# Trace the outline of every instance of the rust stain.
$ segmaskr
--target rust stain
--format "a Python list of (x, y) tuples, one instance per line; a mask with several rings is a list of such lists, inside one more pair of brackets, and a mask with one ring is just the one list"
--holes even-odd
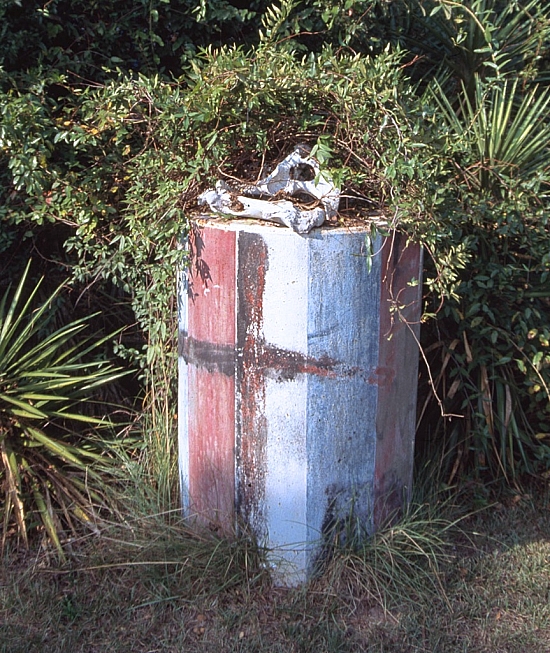
[(326, 356), (316, 359), (299, 353), (268, 345), (262, 341), (258, 352), (258, 357), (255, 362), (260, 368), (278, 373), (281, 381), (294, 379), (299, 374), (311, 374), (326, 377), (335, 377), (339, 375), (337, 370), (338, 364), (336, 360)]
[(239, 246), (240, 258), (237, 276), (238, 306), (237, 313), (237, 386), (238, 390), (237, 403), (237, 501), (238, 511), (246, 523), (259, 535), (263, 535), (265, 520), (264, 510), (266, 473), (267, 423), (265, 415), (265, 379), (264, 372), (256, 363), (260, 355), (263, 327), (263, 300), (266, 272), (268, 268), (268, 253), (266, 244), (258, 234), (239, 234)]
[(184, 334), (180, 333), (178, 339), (178, 355), (183, 358), (188, 365), (193, 365), (198, 368), (206, 369), (210, 373), (218, 372), (226, 376), (234, 376), (235, 372), (236, 351), (235, 347), (202, 341)]
[[(292, 380), (299, 374), (308, 374), (332, 378), (355, 375), (363, 372), (358, 368), (352, 368), (341, 365), (338, 361), (327, 356), (317, 359), (295, 352), (268, 345), (261, 338), (252, 340), (250, 333), (243, 349), (199, 340), (180, 332), (178, 340), (178, 352), (185, 362), (210, 371), (230, 375), (234, 374), (237, 360), (242, 360), (248, 370), (253, 366), (263, 373), (274, 376), (281, 381)], [(380, 373), (377, 369), (366, 381), (370, 384), (378, 384)]]
[(178, 344), (178, 354), (188, 363), (212, 372), (220, 372), (231, 377), (235, 372), (235, 367), (238, 358), (244, 360), (247, 368), (254, 366), (263, 372), (263, 374), (282, 382), (294, 379), (299, 373), (329, 378), (338, 378), (358, 376), (370, 385), (385, 387), (391, 385), (396, 373), (394, 368), (386, 367), (377, 367), (371, 371), (355, 366), (347, 366), (327, 355), (317, 359), (303, 354), (269, 345), (261, 338), (254, 343), (254, 347), (249, 346), (238, 354), (238, 348), (198, 340), (180, 332)]
[(374, 385), (385, 388), (390, 387), (393, 382), (396, 375), (396, 371), (394, 367), (379, 366), (375, 368), (375, 369), (373, 374), (369, 377), (368, 382), (369, 384)]

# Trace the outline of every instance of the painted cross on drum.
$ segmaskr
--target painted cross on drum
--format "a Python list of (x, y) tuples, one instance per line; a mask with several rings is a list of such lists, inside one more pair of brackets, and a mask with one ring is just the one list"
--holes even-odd
[[(411, 487), (418, 355), (415, 339), (419, 322), (420, 290), (409, 282), (420, 279), (420, 250), (397, 235), (379, 241), (380, 251), (367, 266), (364, 231), (354, 229), (318, 229), (302, 236), (283, 228), (249, 221), (197, 220), (188, 238), (189, 267), (184, 276), (180, 301), (179, 345), (180, 385), (179, 412), (180, 466), (185, 514), (217, 532), (231, 535), (238, 528), (247, 529), (271, 551), (283, 583), (301, 582), (311, 573), (330, 542), (350, 519), (367, 533), (403, 505)], [(398, 297), (402, 320), (389, 310)]]

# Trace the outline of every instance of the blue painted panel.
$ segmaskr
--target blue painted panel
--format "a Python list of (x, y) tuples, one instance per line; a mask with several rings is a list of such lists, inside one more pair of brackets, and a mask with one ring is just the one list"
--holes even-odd
[(364, 233), (351, 234), (326, 231), (314, 233), (309, 240), (308, 355), (315, 358), (329, 357), (338, 361), (335, 375), (309, 375), (308, 380), (307, 424), (308, 473), (307, 494), (309, 543), (318, 542), (321, 534), (330, 539), (331, 530), (345, 528), (344, 522), (353, 514), (361, 523), (363, 528), (371, 529), (372, 509), (372, 492), (376, 447), (377, 375), (379, 340), (380, 274), (380, 257), (374, 257), (370, 272), (367, 264)]

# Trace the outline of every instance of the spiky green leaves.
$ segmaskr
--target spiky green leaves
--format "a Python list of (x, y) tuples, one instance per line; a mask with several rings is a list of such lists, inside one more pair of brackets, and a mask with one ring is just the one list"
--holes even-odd
[(48, 332), (48, 324), (61, 286), (43, 300), (37, 300), (41, 281), (29, 292), (29, 263), (17, 287), (6, 292), (0, 302), (0, 478), (3, 483), (3, 495), (0, 505), (3, 515), (2, 548), (13, 523), (20, 538), (27, 545), (27, 532), (32, 514), (37, 513), (47, 534), (63, 559), (59, 533), (63, 527), (71, 527), (75, 521), (91, 522), (95, 517), (95, 508), (104, 502), (104, 489), (116, 472), (109, 456), (109, 444), (98, 436), (98, 429), (109, 425), (109, 419), (85, 409), (93, 400), (94, 390), (120, 377), (124, 372), (98, 356), (106, 339), (95, 340), (81, 336), (89, 318), (79, 319)]
[(547, 120), (550, 97), (550, 89), (533, 86), (526, 94), (517, 79), (484, 81), (478, 76), (475, 76), (473, 98), (469, 97), (463, 84), (461, 95), (454, 99), (447, 95), (440, 84), (435, 81), (428, 91), (438, 105), (442, 119), (447, 124), (454, 148), (462, 162), (459, 167), (463, 176), (462, 182), (480, 191), (491, 191), (500, 196), (507, 190), (517, 191), (518, 184), (546, 181), (550, 181), (547, 166), (550, 137), (550, 125)]

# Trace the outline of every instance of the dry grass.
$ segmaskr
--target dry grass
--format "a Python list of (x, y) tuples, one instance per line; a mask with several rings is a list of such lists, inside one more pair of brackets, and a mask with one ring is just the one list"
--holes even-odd
[(229, 543), (196, 536), (180, 524), (167, 525), (166, 519), (155, 518), (105, 530), (101, 535), (73, 545), (69, 563), (60, 569), (45, 552), (27, 558), (7, 557), (0, 571), (0, 652), (5, 653), (142, 653), (171, 652), (314, 653), (337, 652), (546, 653), (550, 650), (550, 502), (522, 497), (486, 509), (460, 522), (460, 530), (422, 510), (411, 513), (403, 522), (384, 532), (360, 552), (340, 554), (307, 589), (274, 589), (262, 566), (261, 556), (246, 542)]

